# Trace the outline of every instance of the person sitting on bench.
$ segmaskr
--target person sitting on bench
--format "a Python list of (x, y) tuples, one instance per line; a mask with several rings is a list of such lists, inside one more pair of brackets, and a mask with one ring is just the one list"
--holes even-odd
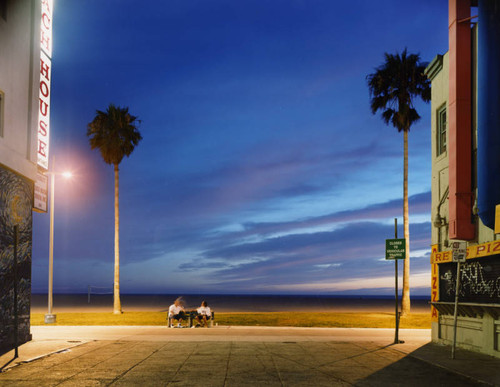
[(180, 297), (179, 296), (169, 308), (168, 313), (168, 319), (171, 320), (178, 320), (178, 324), (177, 327), (181, 327), (181, 324), (184, 318), (186, 317), (182, 303), (182, 298)]
[(199, 324), (208, 328), (208, 320), (210, 320), (212, 316), (211, 310), (206, 301), (202, 301), (201, 305), (197, 310), (197, 314), (196, 318)]

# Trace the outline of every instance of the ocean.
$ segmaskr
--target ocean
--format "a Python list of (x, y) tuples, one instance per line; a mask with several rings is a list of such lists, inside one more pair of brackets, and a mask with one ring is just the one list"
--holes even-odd
[[(184, 295), (174, 294), (121, 294), (121, 300), (123, 312), (142, 311), (148, 311), (165, 312), (177, 297), (182, 296), (186, 309), (193, 309), (199, 306), (203, 300), (207, 301), (212, 310), (223, 313), (250, 312), (359, 312), (382, 313), (393, 312), (395, 307), (394, 296), (346, 295), (256, 295), (188, 294)], [(103, 312), (112, 311), (113, 303), (112, 294), (98, 295), (91, 294), (90, 299), (87, 294), (54, 294), (53, 307), (54, 312)], [(411, 301), (412, 311), (420, 313), (430, 312), (430, 297), (420, 296), (414, 296)], [(45, 313), (47, 309), (47, 294), (33, 294), (31, 309), (32, 313)]]

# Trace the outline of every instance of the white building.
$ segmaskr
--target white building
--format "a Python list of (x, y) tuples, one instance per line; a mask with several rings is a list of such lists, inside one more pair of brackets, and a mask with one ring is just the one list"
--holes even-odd
[[(19, 343), (30, 340), (31, 259), (32, 229), (32, 214), (36, 176), (44, 171), (40, 166), (39, 148), (40, 104), (40, 72), (41, 44), (42, 10), (52, 5), (48, 0), (0, 0), (0, 353), (12, 347), (14, 338), (14, 282), (17, 286), (18, 332)], [(14, 226), (18, 227), (17, 279), (14, 278)], [(45, 26), (51, 30), (52, 17), (51, 10), (45, 16)], [(44, 89), (42, 93), (47, 94), (48, 90)]]

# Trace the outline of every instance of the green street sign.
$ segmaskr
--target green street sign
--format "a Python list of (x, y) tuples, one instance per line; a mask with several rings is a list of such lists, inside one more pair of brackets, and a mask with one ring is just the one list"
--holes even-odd
[(386, 260), (405, 259), (406, 245), (406, 240), (404, 239), (387, 239), (386, 242)]

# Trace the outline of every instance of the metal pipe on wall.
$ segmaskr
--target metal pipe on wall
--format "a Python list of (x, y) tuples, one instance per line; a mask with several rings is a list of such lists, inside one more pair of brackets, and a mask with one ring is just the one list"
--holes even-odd
[(478, 196), (478, 214), (484, 225), (493, 229), (495, 221), (495, 206), (500, 203), (500, 74), (500, 2), (495, 0), (478, 0), (478, 13), (479, 17), (478, 30), (478, 121), (477, 133), (478, 137), (477, 162)]
[(449, 99), (448, 103), (449, 137), (448, 149), (449, 163), (449, 239), (473, 240), (475, 236), (475, 229), (472, 219), (473, 196), (472, 189), (472, 167), (471, 162), (472, 158), (471, 93), (471, 30), (469, 21), (460, 22), (470, 17), (471, 0), (449, 0)]

